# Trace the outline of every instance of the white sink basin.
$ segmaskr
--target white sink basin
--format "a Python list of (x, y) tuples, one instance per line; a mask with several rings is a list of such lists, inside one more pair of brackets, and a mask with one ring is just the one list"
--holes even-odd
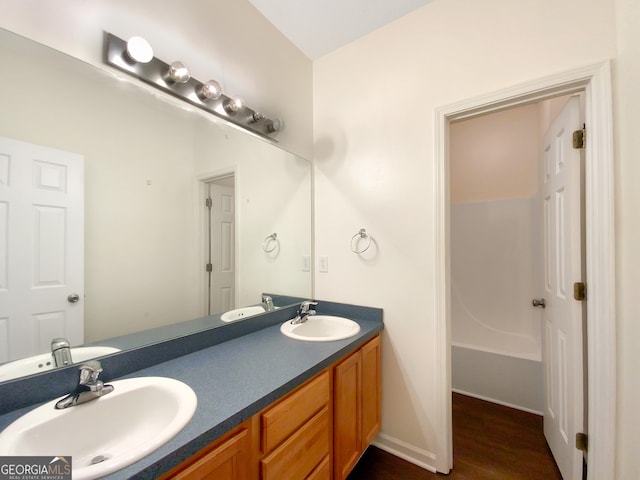
[(343, 317), (324, 315), (309, 316), (306, 322), (299, 324), (291, 324), (291, 320), (282, 324), (280, 329), (283, 334), (287, 336), (298, 340), (313, 341), (319, 342), (324, 341), (332, 341), (339, 340), (351, 337), (357, 334), (360, 330), (359, 324), (349, 319)]
[(45, 456), (64, 455), (72, 457), (72, 480), (82, 480), (99, 478), (130, 465), (154, 451), (169, 440), (181, 430), (191, 418), (197, 405), (196, 395), (189, 386), (175, 379), (159, 377), (141, 377), (110, 382), (114, 387), (114, 391), (98, 399), (61, 410), (54, 409), (55, 400), (35, 409), (21, 417), (0, 433), (0, 456)]
[[(54, 369), (55, 365), (51, 353), (45, 353), (25, 358), (0, 365), (0, 381), (8, 380)], [(77, 347), (71, 348), (71, 355), (74, 363), (81, 362), (120, 351), (116, 348), (103, 346), (91, 346), (89, 347)]]
[(232, 310), (226, 312), (221, 315), (221, 320), (225, 322), (230, 322), (242, 319), (266, 312), (265, 309), (260, 305), (255, 305), (236, 309)]

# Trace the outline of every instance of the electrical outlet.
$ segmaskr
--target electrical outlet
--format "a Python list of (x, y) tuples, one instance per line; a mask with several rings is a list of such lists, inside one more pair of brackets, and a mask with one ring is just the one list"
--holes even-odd
[(303, 255), (302, 258), (302, 271), (305, 272), (310, 272), (311, 266), (311, 260), (310, 256), (306, 255)]
[(329, 269), (328, 264), (328, 256), (320, 256), (319, 259), (319, 269), (320, 273), (328, 273)]

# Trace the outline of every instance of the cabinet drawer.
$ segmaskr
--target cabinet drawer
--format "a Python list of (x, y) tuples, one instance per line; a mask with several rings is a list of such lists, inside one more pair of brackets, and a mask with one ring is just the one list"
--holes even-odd
[(311, 473), (305, 480), (329, 480), (331, 479), (330, 475), (331, 471), (329, 460), (329, 456), (326, 456), (321, 462)]
[(325, 457), (329, 455), (330, 441), (329, 408), (325, 407), (295, 433), (269, 455), (262, 460), (261, 464), (262, 480), (304, 480)]
[(262, 451), (267, 454), (298, 429), (316, 413), (329, 403), (330, 397), (330, 385), (328, 372), (324, 372), (317, 377), (261, 415), (261, 439)]

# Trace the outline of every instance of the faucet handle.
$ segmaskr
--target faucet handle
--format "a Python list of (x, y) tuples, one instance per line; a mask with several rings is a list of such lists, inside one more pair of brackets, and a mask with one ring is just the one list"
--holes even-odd
[(95, 360), (87, 362), (79, 367), (80, 369), (80, 374), (79, 385), (91, 385), (97, 383), (99, 374), (103, 371), (103, 369), (99, 361)]
[(272, 311), (275, 309), (272, 297), (268, 295), (262, 295), (262, 303), (265, 308), (268, 312)]
[(312, 312), (315, 314), (315, 308), (312, 308), (318, 305), (318, 301), (305, 301), (301, 303), (301, 304), (299, 312), (302, 314)]

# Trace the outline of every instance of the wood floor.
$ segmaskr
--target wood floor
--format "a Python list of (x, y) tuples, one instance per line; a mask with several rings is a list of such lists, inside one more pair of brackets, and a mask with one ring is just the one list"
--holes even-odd
[(454, 393), (453, 404), (454, 470), (448, 475), (434, 474), (374, 447), (369, 447), (350, 475), (347, 480), (490, 480), (562, 480), (544, 438), (542, 430), (542, 417)]

